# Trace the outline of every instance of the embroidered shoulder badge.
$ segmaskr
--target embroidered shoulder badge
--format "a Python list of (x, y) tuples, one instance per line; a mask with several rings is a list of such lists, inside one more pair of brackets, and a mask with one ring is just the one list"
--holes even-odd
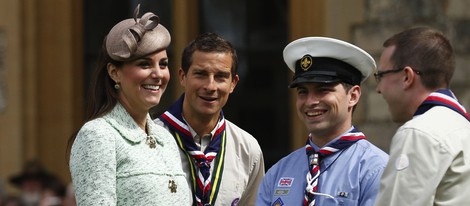
[(277, 200), (273, 202), (272, 206), (283, 206), (284, 204), (281, 198), (279, 197), (280, 198), (276, 199)]
[(281, 177), (278, 182), (278, 187), (291, 187), (294, 180), (294, 178), (290, 177)]

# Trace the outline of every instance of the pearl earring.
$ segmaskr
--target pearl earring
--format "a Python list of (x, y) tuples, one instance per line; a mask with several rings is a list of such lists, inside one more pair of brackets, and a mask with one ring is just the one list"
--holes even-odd
[(114, 86), (115, 89), (118, 90), (120, 89), (120, 87), (119, 83), (116, 83)]

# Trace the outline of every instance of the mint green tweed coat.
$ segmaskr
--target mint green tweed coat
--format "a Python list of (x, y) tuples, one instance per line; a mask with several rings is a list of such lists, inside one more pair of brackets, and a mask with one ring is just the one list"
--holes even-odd
[[(104, 116), (87, 122), (80, 130), (72, 146), (70, 161), (70, 170), (77, 200), (77, 204), (86, 206), (93, 205), (152, 205), (156, 206), (161, 205), (189, 205), (191, 194), (185, 175), (181, 167), (181, 162), (176, 143), (170, 133), (162, 127), (155, 124), (147, 114), (148, 134), (156, 139), (156, 148), (151, 148), (146, 143), (147, 135), (135, 122), (119, 102), (112, 111)], [(172, 185), (177, 188), (172, 190)]]

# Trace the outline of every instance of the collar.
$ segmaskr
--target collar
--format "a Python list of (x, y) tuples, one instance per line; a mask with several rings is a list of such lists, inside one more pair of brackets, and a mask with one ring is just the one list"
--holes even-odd
[[(351, 128), (342, 134), (338, 136), (323, 146), (324, 147), (328, 146), (335, 142), (343, 136), (348, 133), (354, 129), (354, 126), (351, 126)], [(314, 149), (316, 151), (320, 150), (322, 148), (319, 147), (315, 144), (313, 142), (310, 137), (309, 139), (309, 143)]]
[[(182, 117), (187, 126), (189, 131), (191, 134), (191, 135), (193, 138), (197, 136), (198, 134), (196, 132), (190, 125), (186, 120), (184, 117)], [(210, 133), (212, 139), (212, 137), (213, 137), (216, 131), (216, 125)], [(208, 134), (202, 134), (201, 138), (202, 137), (206, 135)]]
[(147, 116), (146, 120), (147, 124), (148, 135), (141, 129), (123, 106), (118, 102), (112, 110), (107, 114), (102, 117), (107, 122), (120, 133), (122, 137), (134, 143), (138, 143), (145, 140), (149, 136), (154, 137), (158, 144), (162, 145), (162, 141), (158, 138), (156, 125), (154, 125), (152, 120), (149, 114), (147, 112)]

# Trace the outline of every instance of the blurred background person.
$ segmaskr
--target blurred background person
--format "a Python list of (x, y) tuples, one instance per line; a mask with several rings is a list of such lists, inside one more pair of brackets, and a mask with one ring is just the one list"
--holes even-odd
[(63, 195), (64, 187), (60, 180), (53, 174), (47, 171), (42, 165), (39, 161), (33, 160), (32, 161), (26, 162), (21, 173), (15, 175), (10, 178), (10, 183), (12, 184), (20, 190), (19, 198), (22, 205), (27, 206), (35, 206), (40, 205), (40, 203), (45, 197), (44, 195), (57, 197), (57, 202), (61, 203), (61, 198)]
[(15, 196), (5, 196), (4, 199), (3, 198), (1, 202), (0, 200), (0, 206), (23, 206), (25, 205), (21, 203), (21, 199), (19, 197)]
[(66, 190), (65, 195), (63, 201), (63, 206), (74, 206), (78, 205), (76, 203), (75, 195), (72, 182), (71, 184), (70, 182), (66, 187)]
[(52, 177), (44, 184), (43, 188), (40, 203), (39, 201), (39, 206), (63, 206), (64, 204), (64, 199), (66, 191), (66, 187), (65, 186), (58, 178)]

